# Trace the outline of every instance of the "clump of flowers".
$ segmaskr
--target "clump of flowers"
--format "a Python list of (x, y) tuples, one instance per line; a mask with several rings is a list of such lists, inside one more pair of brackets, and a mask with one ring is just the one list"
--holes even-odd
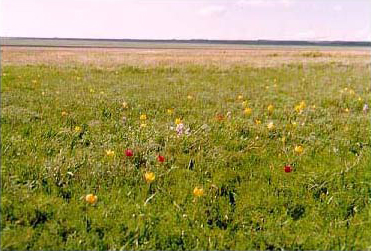
[(110, 157), (113, 157), (115, 154), (116, 153), (112, 150), (106, 150), (106, 155)]
[(268, 130), (274, 130), (275, 128), (275, 126), (273, 122), (269, 122), (267, 125)]
[(195, 187), (193, 191), (194, 196), (199, 197), (203, 196), (204, 194), (204, 189), (202, 188)]
[(162, 163), (165, 162), (165, 157), (161, 155), (160, 154), (157, 158), (158, 162)]
[(294, 151), (298, 154), (302, 154), (304, 150), (303, 146), (299, 145), (297, 145), (296, 147), (295, 145)]
[(96, 195), (92, 194), (89, 194), (85, 196), (85, 201), (90, 204), (93, 205), (97, 202), (98, 198)]
[(250, 108), (246, 108), (244, 109), (244, 113), (246, 116), (250, 116), (252, 113), (252, 109)]
[(133, 150), (129, 149), (126, 149), (125, 151), (125, 155), (128, 157), (132, 157), (134, 155)]
[(79, 133), (80, 131), (81, 133), (82, 129), (80, 126), (75, 126), (74, 131), (75, 129), (75, 132)]
[(155, 174), (152, 172), (146, 172), (144, 176), (146, 182), (150, 184), (151, 183), (155, 180)]
[(284, 170), (286, 173), (289, 173), (293, 171), (293, 168), (289, 165), (285, 165)]
[(176, 118), (175, 120), (175, 124), (178, 125), (182, 123), (182, 120), (180, 118)]
[(144, 121), (147, 120), (147, 115), (145, 114), (141, 114), (140, 116), (140, 120)]
[(368, 112), (369, 108), (368, 104), (365, 104), (363, 107), (363, 112), (366, 113)]

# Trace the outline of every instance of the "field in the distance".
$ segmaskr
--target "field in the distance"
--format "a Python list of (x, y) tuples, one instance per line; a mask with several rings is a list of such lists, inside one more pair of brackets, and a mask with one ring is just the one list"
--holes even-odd
[(1, 47), (1, 249), (33, 250), (184, 249), (231, 249), (235, 250), (258, 249), (283, 249), (360, 250), (371, 249), (371, 137), (370, 113), (365, 105), (370, 105), (370, 54), (369, 50), (309, 48), (300, 49), (280, 48), (228, 48), (158, 49)]

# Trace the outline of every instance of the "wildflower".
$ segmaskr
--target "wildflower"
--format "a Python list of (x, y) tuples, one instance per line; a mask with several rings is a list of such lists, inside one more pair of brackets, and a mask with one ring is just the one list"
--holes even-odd
[(365, 104), (363, 107), (363, 112), (366, 113), (368, 112), (369, 108), (368, 104)]
[(178, 135), (182, 135), (184, 131), (184, 125), (181, 123), (176, 126), (176, 130)]
[(122, 105), (124, 109), (127, 109), (128, 107), (128, 103), (127, 102), (123, 102)]
[(267, 108), (268, 112), (271, 113), (273, 112), (274, 108), (274, 106), (273, 105), (269, 105)]
[(181, 124), (182, 122), (180, 118), (176, 118), (175, 123), (177, 125)]
[(44, 90), (41, 94), (44, 96), (45, 94)]
[(125, 151), (125, 155), (128, 157), (132, 157), (133, 155), (133, 150), (130, 149), (126, 149)]
[(140, 120), (146, 120), (147, 118), (146, 114), (141, 114), (140, 116)]
[(215, 120), (222, 121), (224, 120), (224, 116), (221, 114), (217, 114), (215, 118), (217, 119)]
[(152, 183), (155, 179), (155, 174), (152, 172), (146, 172), (144, 176), (145, 179), (147, 183)]
[(194, 196), (199, 197), (203, 196), (204, 195), (204, 191), (203, 188), (201, 188), (195, 187), (193, 191)]
[(296, 147), (295, 145), (294, 151), (298, 154), (302, 154), (304, 149), (303, 148), (301, 145), (297, 145)]
[(274, 130), (275, 128), (275, 126), (273, 122), (269, 122), (267, 126), (268, 129), (270, 130)]
[(349, 108), (345, 108), (344, 110), (347, 114), (348, 113), (350, 112)]
[(358, 101), (361, 102), (364, 100), (360, 97), (358, 97)]
[(89, 194), (85, 196), (85, 199), (87, 203), (92, 204), (92, 205), (96, 203), (98, 198), (96, 195), (92, 194)]
[(306, 107), (306, 105), (305, 101), (301, 101), (299, 104), (299, 106), (303, 109), (307, 108)]
[(165, 160), (165, 157), (161, 155), (159, 155), (157, 159), (159, 163), (160, 161), (162, 164)]
[(293, 171), (293, 168), (289, 165), (285, 165), (284, 170), (286, 173), (289, 173)]
[(192, 100), (193, 98), (193, 96), (192, 95), (188, 95), (187, 98), (188, 100)]
[(238, 97), (238, 100), (242, 100), (243, 99), (243, 95), (238, 95), (237, 99)]
[(75, 130), (74, 128), (75, 132), (81, 132), (82, 128), (79, 126), (75, 126)]
[(244, 114), (248, 116), (250, 116), (252, 113), (252, 109), (250, 108), (245, 108), (244, 110)]
[(168, 115), (172, 115), (174, 113), (174, 109), (167, 109), (167, 113)]
[(62, 116), (67, 116), (69, 114), (67, 112), (63, 111), (61, 113)]
[(116, 153), (112, 150), (106, 150), (106, 155), (110, 157), (113, 157), (115, 154)]
[(261, 120), (257, 119), (256, 118), (255, 123), (256, 125), (260, 125), (261, 124)]

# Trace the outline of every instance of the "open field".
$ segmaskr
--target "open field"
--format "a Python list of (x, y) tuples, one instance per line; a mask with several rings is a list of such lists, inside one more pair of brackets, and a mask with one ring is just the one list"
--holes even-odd
[(272, 249), (371, 250), (371, 135), (370, 112), (364, 107), (371, 102), (370, 50), (311, 48), (295, 49), (285, 48), (235, 49), (227, 48), (193, 49), (83, 48), (1, 47), (1, 250), (33, 250), (182, 249), (231, 249), (235, 250)]

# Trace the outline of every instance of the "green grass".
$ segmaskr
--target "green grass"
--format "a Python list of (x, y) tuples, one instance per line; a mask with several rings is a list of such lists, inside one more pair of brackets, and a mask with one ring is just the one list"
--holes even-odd
[[(55, 67), (43, 65), (3, 66), (1, 99), (1, 249), (59, 250), (156, 249), (164, 250), (207, 249), (283, 249), (362, 250), (371, 248), (371, 158), (370, 117), (361, 110), (371, 97), (369, 67), (334, 63), (284, 65), (276, 68), (250, 68), (242, 65), (228, 68), (194, 65), (184, 65), (141, 67), (123, 66), (110, 69), (100, 67), (77, 65)], [(174, 130), (176, 118), (181, 118), (189, 133), (178, 136)], [(97, 194), (98, 200), (94, 206), (85, 202), (85, 194)], [(156, 176), (154, 183), (146, 184), (143, 173), (153, 171)], [(242, 103), (245, 99), (252, 110), (251, 116), (244, 115)], [(192, 194), (195, 187), (204, 188), (204, 195), (198, 198)], [(306, 106), (300, 115), (293, 107), (305, 100)], [(147, 114), (146, 127), (141, 128), (140, 114)], [(124, 151), (129, 148), (134, 150), (134, 157), (126, 157)], [(294, 147), (301, 144), (304, 150), (302, 154), (295, 153)], [(294, 172), (284, 173), (284, 166), (290, 164)], [(159, 154), (165, 156), (165, 163), (159, 163), (156, 159)], [(266, 125), (272, 121), (276, 128), (269, 131)], [(114, 150), (115, 156), (111, 157), (106, 155), (106, 150)], [(267, 108), (271, 103), (274, 107), (273, 113), (269, 114)], [(174, 115), (167, 114), (169, 108), (174, 108)], [(127, 102), (128, 108), (123, 107), (122, 102)]]

